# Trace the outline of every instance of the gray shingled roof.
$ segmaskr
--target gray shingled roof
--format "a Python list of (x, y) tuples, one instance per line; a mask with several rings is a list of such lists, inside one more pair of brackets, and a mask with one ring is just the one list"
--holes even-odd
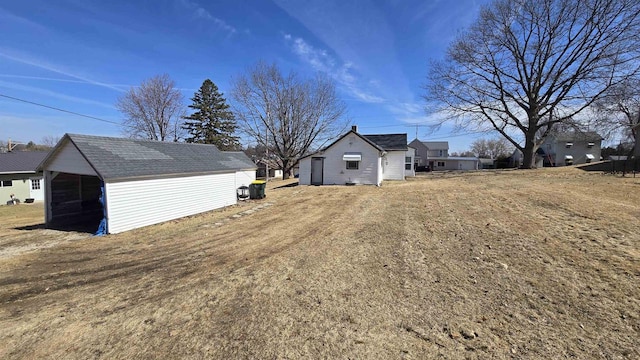
[(43, 151), (11, 151), (13, 152), (0, 153), (0, 174), (21, 173), (35, 173), (38, 166), (44, 159), (49, 152)]
[(448, 150), (449, 146), (448, 141), (423, 141), (422, 143), (430, 150), (444, 150), (444, 149)]
[(580, 132), (582, 131), (576, 131), (574, 132), (561, 132), (557, 134), (550, 136), (555, 137), (556, 141), (599, 141), (603, 139), (601, 135), (596, 132), (592, 131)]
[(400, 150), (405, 151), (408, 149), (407, 144), (407, 134), (380, 134), (378, 135), (362, 135), (366, 138), (373, 142), (386, 151)]
[[(64, 138), (51, 153), (55, 154), (57, 149), (67, 143), (67, 139), (73, 143), (93, 167), (103, 180), (140, 177), (148, 177), (168, 175), (222, 172), (255, 169), (256, 165), (241, 152), (222, 152), (212, 145), (194, 144), (93, 136), (73, 134), (66, 134)], [(40, 166), (46, 168), (46, 162), (54, 155), (50, 155)]]

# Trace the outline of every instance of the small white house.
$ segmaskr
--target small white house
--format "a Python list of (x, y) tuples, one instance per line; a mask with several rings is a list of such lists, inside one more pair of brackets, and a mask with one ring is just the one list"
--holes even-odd
[(255, 178), (256, 165), (242, 152), (222, 152), (212, 145), (178, 143), (66, 134), (38, 167), (44, 172), (45, 190), (45, 221), (48, 226), (76, 224), (84, 228), (97, 228), (102, 223), (106, 226), (105, 233), (116, 233), (200, 213), (235, 204), (237, 200), (237, 188), (243, 185), (249, 185)]
[(323, 150), (300, 159), (299, 166), (299, 184), (304, 185), (368, 184), (380, 186), (383, 180), (404, 180), (407, 173), (411, 176), (415, 175), (412, 170), (413, 159), (415, 152), (409, 149), (406, 143), (406, 134), (360, 135), (355, 127)]

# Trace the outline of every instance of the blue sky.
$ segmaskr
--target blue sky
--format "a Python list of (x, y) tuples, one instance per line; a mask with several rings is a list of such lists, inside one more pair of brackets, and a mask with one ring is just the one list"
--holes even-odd
[[(232, 79), (260, 60), (277, 64), (284, 71), (292, 70), (303, 76), (311, 76), (316, 72), (324, 72), (335, 80), (340, 95), (347, 105), (349, 118), (364, 134), (381, 133), (407, 133), (410, 141), (416, 134), (416, 127), (410, 124), (428, 124), (433, 121), (425, 112), (421, 96), (429, 59), (443, 57), (448, 44), (475, 19), (483, 0), (304, 1), (288, 0), (258, 1), (148, 0), (58, 0), (25, 0), (0, 3), (0, 94), (30, 101), (118, 123), (123, 118), (113, 105), (124, 91), (155, 75), (167, 73), (183, 93), (187, 103), (205, 79), (210, 78), (228, 96)], [(81, 117), (0, 97), (0, 140), (39, 141), (45, 136), (60, 136), (67, 132), (122, 137), (121, 129), (115, 124)], [(452, 152), (466, 150), (475, 138), (489, 136), (452, 134), (452, 129), (446, 126), (435, 132), (424, 126), (418, 128), (418, 138), (425, 140), (449, 140)]]

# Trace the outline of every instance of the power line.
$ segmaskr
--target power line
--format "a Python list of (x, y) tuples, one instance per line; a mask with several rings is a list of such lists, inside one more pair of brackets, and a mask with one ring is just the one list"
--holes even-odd
[(83, 117), (103, 122), (117, 125), (121, 125), (121, 123), (103, 119), (96, 117), (75, 112), (67, 110), (38, 103), (6, 95), (0, 93), (0, 97), (2, 97), (34, 105), (50, 109)]

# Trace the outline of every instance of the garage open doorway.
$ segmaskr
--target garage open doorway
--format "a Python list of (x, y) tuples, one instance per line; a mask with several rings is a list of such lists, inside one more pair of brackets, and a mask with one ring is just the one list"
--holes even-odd
[(94, 176), (55, 172), (51, 174), (51, 185), (50, 189), (51, 199), (49, 210), (50, 214), (48, 227), (64, 230), (75, 231), (88, 232), (95, 233), (101, 221), (104, 216), (102, 203), (100, 202), (101, 190), (101, 181), (99, 177)]

